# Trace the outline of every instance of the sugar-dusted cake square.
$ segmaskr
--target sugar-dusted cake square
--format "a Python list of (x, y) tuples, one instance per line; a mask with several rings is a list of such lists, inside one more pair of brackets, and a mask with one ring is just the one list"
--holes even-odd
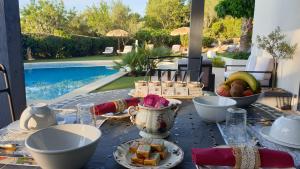
[(131, 162), (134, 164), (139, 164), (143, 165), (144, 163), (144, 158), (139, 158), (138, 159), (137, 154), (133, 154), (131, 157)]
[(162, 150), (163, 152), (164, 146), (164, 140), (160, 139), (153, 139), (151, 143), (151, 146), (152, 150), (161, 152)]
[(137, 155), (137, 157), (142, 158), (149, 158), (150, 156), (151, 149), (150, 145), (145, 144), (143, 145), (139, 145), (139, 146), (136, 153)]
[(145, 159), (144, 160), (144, 165), (158, 166), (156, 165), (158, 165), (160, 161), (160, 157), (159, 153), (152, 153), (150, 157)]
[(139, 142), (135, 141), (132, 143), (131, 144), (129, 148), (129, 152), (132, 153), (136, 153), (137, 150), (139, 146)]
[(167, 149), (166, 148), (160, 152), (158, 152), (160, 156), (160, 159), (163, 160), (167, 158), (168, 154), (169, 153)]

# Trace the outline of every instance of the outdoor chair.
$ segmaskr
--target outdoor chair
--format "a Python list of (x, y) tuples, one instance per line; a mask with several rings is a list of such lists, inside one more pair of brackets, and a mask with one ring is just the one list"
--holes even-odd
[[(1, 93), (5, 93), (7, 94), (8, 102), (10, 110), (10, 113), (12, 121), (15, 121), (16, 119), (14, 112), (12, 99), (11, 96), (11, 89), (9, 87), (10, 85), (9, 80), (6, 69), (5, 69), (4, 65), (0, 64), (0, 71), (3, 76), (4, 88), (0, 88), (0, 95)], [(2, 86), (1, 83), (0, 86)]]
[[(213, 91), (214, 91), (214, 85), (215, 77), (213, 73), (212, 72), (212, 65), (211, 61), (207, 60), (203, 60), (202, 63), (202, 70), (200, 70), (200, 65), (198, 70), (188, 70), (188, 57), (180, 57), (180, 59), (177, 58), (173, 56), (164, 56), (162, 57), (158, 57), (152, 58), (148, 57), (148, 62), (147, 71), (150, 77), (150, 80), (169, 81), (190, 81), (190, 75), (196, 73), (197, 75), (197, 81), (203, 83), (205, 87), (204, 86), (204, 90)], [(200, 58), (189, 58), (195, 61), (199, 61), (200, 63)], [(162, 66), (156, 66), (160, 64), (157, 63), (166, 63)], [(187, 61), (181, 61), (182, 59)]]
[(271, 87), (272, 85), (272, 81), (273, 59), (269, 57), (257, 57), (257, 58), (253, 55), (251, 54), (249, 57), (246, 65), (225, 65), (224, 79), (225, 78), (226, 79), (233, 73), (237, 71), (244, 71), (250, 73), (260, 82), (262, 87)]
[(127, 45), (129, 46), (125, 46), (122, 52), (118, 51), (116, 52), (119, 54), (126, 54), (132, 52), (133, 46)]
[(114, 48), (115, 47), (106, 47), (104, 52), (102, 52), (102, 54), (109, 55), (113, 54)]
[(177, 44), (176, 45), (172, 45), (171, 52), (174, 54), (178, 54), (182, 51), (180, 51), (181, 47), (181, 45)]

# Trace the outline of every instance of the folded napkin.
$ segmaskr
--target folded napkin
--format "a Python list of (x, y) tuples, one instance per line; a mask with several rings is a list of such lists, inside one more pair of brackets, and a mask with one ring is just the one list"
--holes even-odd
[(140, 101), (138, 98), (128, 98), (130, 99), (119, 100), (105, 103), (101, 104), (95, 106), (95, 115), (102, 115), (108, 113), (112, 113), (121, 112), (127, 109), (128, 107), (133, 106), (137, 106)]
[[(231, 148), (195, 148), (193, 149), (192, 150), (192, 159), (195, 164), (200, 165), (225, 166), (235, 166), (235, 157), (233, 154), (233, 149)], [(281, 151), (277, 151), (266, 149), (258, 149), (260, 157), (260, 161), (261, 165), (259, 165), (263, 168), (287, 168), (294, 167), (294, 163), (293, 159), (290, 154)]]

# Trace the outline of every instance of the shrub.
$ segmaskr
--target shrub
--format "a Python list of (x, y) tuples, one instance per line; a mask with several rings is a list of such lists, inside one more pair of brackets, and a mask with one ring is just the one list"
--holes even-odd
[(138, 52), (133, 51), (123, 56), (121, 62), (114, 62), (115, 64), (114, 68), (119, 69), (127, 69), (128, 66), (132, 74), (137, 75), (141, 73), (146, 69), (147, 63), (147, 57), (167, 56), (169, 56), (171, 52), (169, 48), (165, 47), (160, 47), (149, 50), (143, 47), (138, 49)]
[(117, 50), (117, 39), (112, 37), (92, 37), (76, 35), (57, 36), (45, 34), (22, 34), (22, 41), (23, 51), (24, 57), (26, 54), (26, 50), (28, 47), (31, 48), (32, 56), (38, 58), (50, 58), (73, 57), (77, 57), (91, 55), (95, 55), (101, 53), (104, 49), (104, 48), (108, 46), (112, 46)]
[(250, 55), (250, 53), (244, 52), (226, 52), (228, 53), (219, 54), (219, 56), (230, 58), (234, 59), (247, 60), (248, 60), (248, 59)]
[(184, 34), (186, 35), (181, 35), (180, 38), (181, 45), (185, 48), (187, 48), (189, 43), (189, 38), (188, 34)]
[(211, 27), (204, 30), (204, 36), (216, 39), (220, 42), (225, 42), (234, 38), (240, 37), (241, 33), (241, 27), (242, 23), (241, 19), (237, 19), (230, 17), (225, 17), (227, 18), (217, 20), (217, 21), (212, 24)]
[(223, 68), (225, 65), (225, 61), (223, 61), (221, 57), (216, 57), (211, 59), (212, 61), (213, 68), (214, 67), (218, 67)]
[(167, 46), (169, 47), (173, 45), (174, 44), (180, 44), (180, 37), (178, 36), (171, 36), (169, 31), (160, 29), (151, 29), (147, 28), (149, 29), (142, 29), (138, 31), (135, 35), (135, 38), (141, 42), (144, 43), (151, 43), (156, 45), (157, 46)]
[(202, 42), (202, 46), (208, 48), (208, 47), (212, 47), (212, 45), (216, 40), (214, 38), (208, 37), (203, 37)]

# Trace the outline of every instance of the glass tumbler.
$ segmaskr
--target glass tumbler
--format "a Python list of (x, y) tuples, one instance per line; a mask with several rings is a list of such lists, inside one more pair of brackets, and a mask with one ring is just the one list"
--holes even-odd
[(96, 126), (95, 117), (94, 110), (95, 112), (95, 105), (92, 103), (81, 103), (77, 104), (77, 123), (91, 125)]
[(245, 109), (237, 108), (231, 108), (227, 109), (228, 113), (226, 115), (226, 132), (227, 140), (229, 145), (243, 145), (247, 144), (247, 139), (248, 141), (247, 134), (247, 112)]

